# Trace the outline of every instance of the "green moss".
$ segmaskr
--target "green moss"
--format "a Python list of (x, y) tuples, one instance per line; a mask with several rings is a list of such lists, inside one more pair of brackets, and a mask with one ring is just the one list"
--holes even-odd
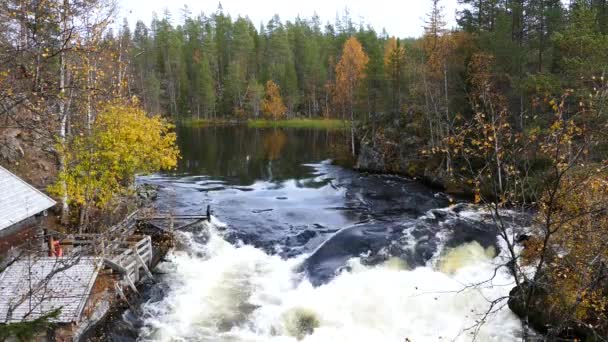
[(277, 120), (276, 121), (262, 119), (248, 120), (248, 126), (252, 128), (271, 128), (275, 127), (286, 128), (304, 128), (327, 129), (345, 129), (349, 127), (349, 123), (345, 121), (334, 119), (306, 119), (301, 119)]

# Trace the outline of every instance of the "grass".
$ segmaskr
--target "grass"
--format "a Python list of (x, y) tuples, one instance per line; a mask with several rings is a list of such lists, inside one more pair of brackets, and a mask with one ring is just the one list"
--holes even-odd
[[(349, 127), (349, 122), (337, 119), (330, 119), (316, 118), (312, 119), (306, 118), (297, 118), (293, 119), (276, 120), (258, 119), (251, 119), (246, 122), (248, 127), (253, 128), (303, 128), (326, 129), (334, 130), (345, 129)], [(240, 124), (245, 124), (245, 121), (229, 120), (225, 120), (219, 119), (215, 120), (205, 119), (183, 119), (179, 121), (181, 125), (198, 128), (201, 127), (218, 126), (222, 126)]]
[(196, 128), (214, 126), (221, 126), (226, 125), (233, 124), (233, 122), (225, 120), (200, 119), (196, 119), (192, 118), (194, 119), (183, 119), (178, 122), (182, 125)]
[(319, 118), (315, 119), (297, 118), (297, 119), (275, 120), (258, 119), (248, 120), (248, 127), (255, 128), (271, 128), (275, 127), (286, 128), (304, 128), (327, 129), (344, 129), (348, 127), (348, 122), (337, 119), (323, 119)]

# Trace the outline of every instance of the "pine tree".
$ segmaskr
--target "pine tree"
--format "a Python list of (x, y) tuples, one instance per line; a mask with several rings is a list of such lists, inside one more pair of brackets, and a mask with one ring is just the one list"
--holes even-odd
[(399, 113), (401, 105), (401, 86), (405, 61), (405, 50), (398, 39), (391, 37), (387, 42), (385, 46), (384, 63), (386, 72), (391, 85), (392, 90), (391, 92), (392, 96), (391, 100), (392, 104), (391, 108), (393, 113)]

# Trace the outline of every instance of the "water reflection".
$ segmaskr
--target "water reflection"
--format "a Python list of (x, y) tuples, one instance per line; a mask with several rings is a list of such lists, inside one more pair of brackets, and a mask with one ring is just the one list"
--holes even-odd
[(263, 146), (267, 159), (271, 161), (279, 159), (282, 151), (287, 141), (287, 137), (282, 130), (272, 130), (274, 131), (265, 133)]
[(286, 129), (276, 128), (256, 129), (240, 126), (228, 127), (205, 127), (201, 128), (183, 127), (177, 127), (178, 141), (182, 154), (182, 159), (179, 164), (177, 172), (182, 175), (205, 175), (210, 177), (223, 179), (234, 185), (251, 185), (257, 180), (262, 180), (278, 182), (290, 179), (302, 179), (310, 176), (311, 169), (302, 164), (316, 162), (337, 157), (331, 147), (344, 142), (344, 133), (339, 131), (311, 129)]

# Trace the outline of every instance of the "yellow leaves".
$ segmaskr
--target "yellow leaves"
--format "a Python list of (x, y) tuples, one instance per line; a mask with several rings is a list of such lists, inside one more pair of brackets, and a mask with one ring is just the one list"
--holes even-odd
[(271, 80), (266, 83), (266, 92), (265, 97), (262, 103), (262, 108), (264, 113), (269, 117), (276, 120), (283, 116), (287, 109), (280, 94), (280, 89), (278, 85)]
[(99, 115), (89, 136), (76, 136), (68, 145), (59, 145), (58, 150), (66, 162), (68, 169), (59, 175), (57, 183), (48, 188), (55, 195), (63, 195), (63, 181), (67, 186), (67, 194), (72, 204), (83, 205), (93, 204), (103, 208), (117, 195), (126, 192), (133, 181), (136, 174), (143, 174), (176, 167), (180, 152), (175, 145), (176, 137), (172, 126), (158, 116), (149, 117), (137, 106), (118, 103), (105, 104)]
[[(550, 279), (551, 290), (548, 297), (551, 304), (558, 308), (575, 308), (573, 314), (576, 319), (584, 321), (602, 314), (608, 304), (608, 298), (601, 287), (594, 287), (595, 278), (601, 270), (601, 260), (608, 258), (608, 251), (605, 247), (605, 237), (608, 233), (608, 214), (605, 210), (605, 205), (608, 201), (608, 187), (606, 183), (607, 174), (593, 172), (589, 174), (586, 170), (595, 171), (595, 167), (585, 166), (578, 172), (571, 174), (563, 180), (557, 194), (553, 196), (545, 195), (539, 206), (539, 216), (542, 220), (550, 211), (552, 219), (550, 228), (553, 232), (549, 246), (558, 246), (561, 251), (559, 257), (552, 257), (546, 268), (545, 273)], [(526, 246), (526, 259), (537, 259), (540, 255), (542, 248), (531, 249)]]
[(369, 60), (367, 54), (363, 51), (363, 47), (355, 37), (350, 37), (344, 44), (342, 55), (340, 60), (336, 66), (336, 79), (335, 92), (337, 103), (352, 105), (355, 90), (360, 80), (365, 77), (365, 68)]
[(550, 102), (549, 100), (549, 104), (553, 111), (556, 112), (560, 109), (559, 108), (555, 100), (553, 98)]
[(553, 123), (550, 128), (552, 131), (556, 131), (561, 129), (563, 126), (563, 121), (559, 120)]
[(474, 203), (477, 204), (481, 202), (481, 196), (479, 190), (480, 189), (475, 189), (474, 199)]

